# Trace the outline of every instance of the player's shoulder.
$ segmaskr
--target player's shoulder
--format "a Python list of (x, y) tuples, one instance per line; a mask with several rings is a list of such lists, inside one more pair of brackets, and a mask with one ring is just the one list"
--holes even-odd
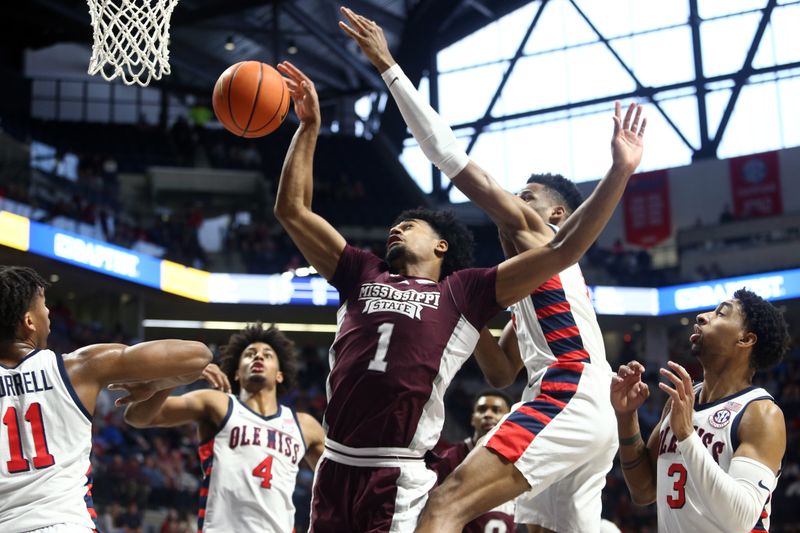
[(319, 421), (309, 413), (294, 411), (295, 416), (297, 420), (298, 425), (308, 441), (320, 440), (324, 438), (324, 431)]

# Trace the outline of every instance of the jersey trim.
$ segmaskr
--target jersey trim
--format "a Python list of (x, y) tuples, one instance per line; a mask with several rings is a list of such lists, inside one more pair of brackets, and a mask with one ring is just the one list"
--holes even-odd
[(17, 363), (16, 365), (12, 366), (8, 366), (0, 364), (0, 368), (1, 367), (5, 369), (12, 370), (18, 368), (21, 364), (41, 351), (40, 349), (35, 349), (32, 351)]
[(66, 370), (63, 358), (63, 356), (53, 353), (56, 360), (61, 377), (66, 389), (72, 398), (74, 403), (91, 424), (93, 417), (86, 408), (80, 399), (72, 384), (67, 371)]
[(242, 407), (256, 416), (265, 421), (268, 421), (276, 418), (280, 416), (281, 412), (281, 404), (278, 403), (278, 408), (275, 414), (266, 416), (259, 413), (252, 409), (243, 402), (237, 397), (236, 399)]
[(198, 446), (202, 446), (213, 440), (225, 426), (230, 418), (232, 414), (233, 408), (233, 397), (228, 396), (228, 405), (226, 414), (220, 423), (211, 436), (206, 439), (200, 441)]
[(776, 403), (773, 397), (769, 396), (760, 396), (748, 401), (742, 408), (732, 423), (731, 428), (731, 442), (732, 450), (734, 454), (740, 443), (738, 433), (739, 425), (748, 406), (755, 401), (770, 400)]
[(305, 439), (301, 425), (299, 419), (295, 410), (290, 407), (286, 406), (286, 407), (292, 414), (296, 423), (302, 441), (306, 450), (308, 449), (308, 444)]
[(699, 397), (702, 387), (698, 389), (695, 395), (695, 402), (696, 402), (694, 407), (695, 411), (703, 410), (734, 399), (739, 396), (749, 392), (757, 388), (756, 386), (752, 385), (732, 394), (717, 400), (716, 401), (703, 404), (699, 403)]

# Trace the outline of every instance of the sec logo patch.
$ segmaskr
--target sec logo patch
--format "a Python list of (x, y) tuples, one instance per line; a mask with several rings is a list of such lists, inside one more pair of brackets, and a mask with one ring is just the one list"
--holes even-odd
[(731, 411), (725, 408), (724, 408), (717, 411), (709, 416), (709, 423), (714, 427), (719, 429), (724, 427), (730, 422), (731, 418)]

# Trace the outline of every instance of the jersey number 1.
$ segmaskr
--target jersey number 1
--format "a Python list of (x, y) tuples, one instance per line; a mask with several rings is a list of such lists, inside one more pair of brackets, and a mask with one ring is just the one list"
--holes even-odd
[(676, 495), (667, 495), (666, 499), (670, 508), (675, 509), (681, 509), (685, 504), (686, 499), (685, 492), (685, 486), (687, 479), (687, 472), (684, 466), (679, 463), (672, 463), (669, 467), (667, 473), (671, 479), (677, 473), (677, 478), (672, 485)]
[[(33, 465), (37, 470), (51, 466), (55, 463), (53, 455), (49, 454), (46, 438), (40, 404), (38, 402), (30, 405), (24, 418), (31, 426), (36, 454), (33, 458)], [(28, 461), (23, 455), (20, 428), (16, 408), (10, 406), (3, 416), (2, 423), (8, 427), (8, 439), (10, 455), (10, 459), (6, 464), (9, 473), (17, 473), (30, 470)]]
[(369, 362), (368, 369), (371, 370), (381, 372), (385, 372), (387, 367), (387, 361), (385, 361), (389, 346), (392, 333), (395, 325), (392, 323), (384, 323), (379, 326), (377, 330), (380, 335), (377, 346), (376, 352), (374, 358)]

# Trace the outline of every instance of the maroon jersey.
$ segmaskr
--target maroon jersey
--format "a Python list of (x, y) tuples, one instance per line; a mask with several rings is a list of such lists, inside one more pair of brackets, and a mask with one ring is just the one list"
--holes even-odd
[[(511, 533), (516, 531), (516, 526), (514, 520), (514, 505), (513, 500), (501, 505), (482, 515), (465, 525), (462, 533)], [(437, 453), (438, 457), (435, 463), (431, 465), (437, 475), (438, 484), (443, 483), (446, 478), (458, 465), (462, 463), (474, 446), (471, 437), (442, 449)]]
[(344, 249), (331, 282), (339, 291), (341, 306), (337, 313), (337, 334), (330, 351), (330, 372), (327, 385), (328, 401), (324, 422), (328, 439), (352, 448), (400, 448), (424, 451), (432, 448), (438, 439), (444, 420), (443, 394), (454, 375), (472, 353), (482, 328), (500, 310), (495, 297), (496, 268), (460, 270), (439, 282), (389, 273), (387, 264), (373, 254), (348, 246)]

